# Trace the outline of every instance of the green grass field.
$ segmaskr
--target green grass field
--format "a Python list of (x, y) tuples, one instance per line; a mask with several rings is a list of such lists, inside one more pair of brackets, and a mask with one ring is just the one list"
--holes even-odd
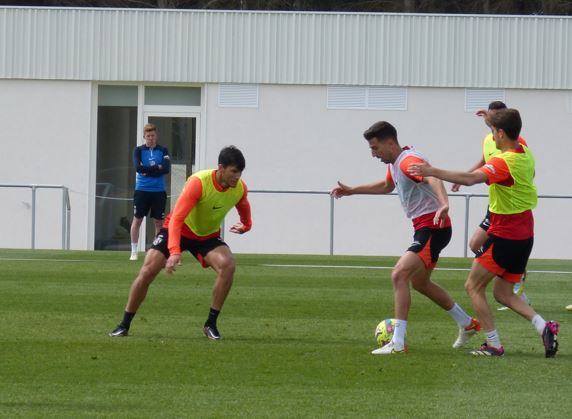
[[(570, 417), (572, 410), (572, 314), (563, 308), (572, 302), (572, 274), (530, 272), (526, 290), (534, 306), (545, 318), (560, 321), (560, 351), (555, 359), (545, 359), (542, 344), (531, 324), (511, 312), (494, 312), (506, 355), (500, 359), (474, 358), (450, 347), (458, 332), (455, 323), (445, 312), (415, 292), (408, 327), (408, 355), (372, 357), (375, 324), (393, 314), (390, 270), (332, 266), (391, 266), (397, 258), (304, 256), (237, 255), (238, 266), (234, 286), (218, 321), (223, 341), (209, 342), (200, 331), (208, 312), (214, 275), (187, 256), (174, 276), (160, 275), (151, 288), (147, 299), (135, 319), (128, 338), (111, 338), (106, 335), (121, 319), (129, 288), (142, 262), (128, 262), (128, 253), (0, 250), (0, 417), (72, 418), (93, 417), (139, 418), (178, 417), (340, 417), (467, 418), (488, 417), (509, 418)], [(434, 280), (447, 288), (456, 300), (473, 313), (463, 287), (466, 271), (440, 271), (434, 273)], [(529, 270), (572, 271), (572, 261), (530, 261)], [(469, 268), (470, 259), (442, 259), (441, 268)], [(326, 265), (331, 267), (273, 267), (268, 264), (299, 265)], [(470, 346), (477, 346), (485, 339), (478, 335)]]

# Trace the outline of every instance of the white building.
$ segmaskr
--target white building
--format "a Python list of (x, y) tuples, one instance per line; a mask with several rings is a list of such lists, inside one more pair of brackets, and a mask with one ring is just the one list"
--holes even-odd
[[(174, 164), (169, 193), (176, 196), (191, 171), (215, 166), (220, 148), (233, 143), (244, 151), (248, 165), (243, 177), (251, 190), (278, 190), (329, 191), (338, 179), (350, 184), (369, 182), (385, 176), (386, 168), (371, 157), (362, 132), (377, 120), (388, 120), (397, 127), (401, 144), (412, 144), (438, 166), (465, 170), (478, 160), (486, 127), (473, 111), (499, 98), (522, 112), (524, 135), (537, 158), (537, 184), (540, 195), (572, 195), (569, 157), (572, 153), (572, 17), (246, 12), (0, 7), (0, 136), (5, 152), (0, 173), (0, 184), (60, 184), (71, 190), (71, 249), (127, 249), (134, 175), (131, 160), (132, 147), (142, 142), (142, 126), (149, 120), (159, 125), (160, 143), (169, 147)], [(328, 254), (332, 244), (335, 254), (398, 255), (409, 246), (413, 232), (395, 196), (351, 197), (335, 202), (334, 237), (330, 244), (330, 198), (326, 195), (252, 193), (254, 229), (245, 237), (225, 237), (235, 252)], [(535, 258), (570, 258), (572, 199), (540, 199), (536, 214)], [(31, 195), (28, 189), (0, 188), (2, 227), (0, 247), (30, 248)], [(61, 193), (56, 190), (38, 190), (36, 200), (35, 247), (60, 248), (62, 244)], [(451, 197), (454, 237), (444, 256), (463, 256), (465, 197)], [(484, 215), (486, 198), (470, 200), (469, 234)], [(482, 185), (461, 192), (487, 193)], [(231, 213), (227, 223), (235, 222), (237, 213)]]

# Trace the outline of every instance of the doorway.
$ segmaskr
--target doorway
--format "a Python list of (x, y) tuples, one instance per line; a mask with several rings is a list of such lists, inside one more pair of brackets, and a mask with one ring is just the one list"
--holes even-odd
[[(180, 194), (187, 179), (195, 170), (197, 134), (199, 127), (199, 114), (180, 113), (146, 112), (144, 116), (144, 124), (151, 123), (157, 127), (158, 143), (168, 149), (171, 163), (171, 171), (165, 180), (167, 196), (166, 215), (172, 210), (177, 199)], [(155, 233), (153, 220), (147, 217), (144, 226), (145, 231), (140, 233), (140, 249), (146, 248), (153, 240)], [(145, 243), (141, 242), (145, 237)]]

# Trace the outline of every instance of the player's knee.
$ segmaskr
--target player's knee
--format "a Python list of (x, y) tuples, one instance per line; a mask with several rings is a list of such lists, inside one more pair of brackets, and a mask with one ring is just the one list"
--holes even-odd
[(474, 281), (471, 281), (471, 280), (470, 276), (466, 281), (464, 285), (465, 290), (468, 295), (471, 296), (477, 294), (477, 288)]
[(481, 245), (480, 241), (477, 241), (472, 239), (469, 243), (469, 247), (471, 251), (475, 254), (477, 254), (479, 251), (481, 247)]
[(227, 276), (231, 276), (234, 274), (236, 267), (236, 263), (234, 257), (230, 256), (222, 259), (219, 264), (219, 270), (224, 274)]
[(394, 286), (399, 285), (402, 283), (407, 281), (408, 275), (407, 269), (405, 269), (399, 266), (396, 266), (393, 270), (391, 276), (392, 282)]

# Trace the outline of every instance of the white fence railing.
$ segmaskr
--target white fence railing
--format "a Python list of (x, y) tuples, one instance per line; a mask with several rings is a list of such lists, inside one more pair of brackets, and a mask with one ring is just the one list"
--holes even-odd
[(62, 185), (32, 184), (0, 184), (0, 188), (19, 188), (30, 189), (32, 194), (31, 205), (31, 249), (35, 249), (36, 245), (36, 193), (38, 189), (62, 189), (62, 220), (61, 243), (61, 248), (65, 250), (70, 250), (70, 228), (71, 208), (68, 188)]

